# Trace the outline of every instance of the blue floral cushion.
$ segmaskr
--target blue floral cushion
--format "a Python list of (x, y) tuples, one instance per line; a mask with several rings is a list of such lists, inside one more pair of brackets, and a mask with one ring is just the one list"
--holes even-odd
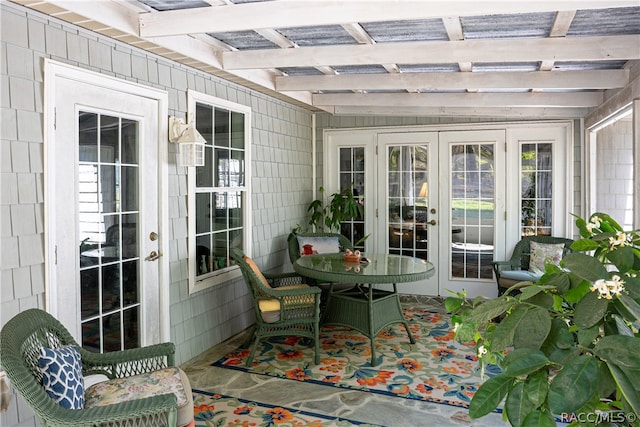
[(38, 362), (43, 376), (42, 379), (43, 386), (51, 398), (61, 406), (68, 409), (82, 409), (84, 405), (84, 384), (80, 354), (76, 346), (68, 346), (55, 349), (42, 348)]

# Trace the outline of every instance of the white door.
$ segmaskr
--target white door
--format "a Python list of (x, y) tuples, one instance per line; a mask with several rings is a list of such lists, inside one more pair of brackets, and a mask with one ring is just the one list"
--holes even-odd
[(163, 231), (160, 224), (159, 190), (162, 174), (160, 149), (167, 146), (159, 141), (167, 135), (161, 129), (166, 104), (161, 93), (155, 98), (140, 95), (123, 83), (121, 88), (116, 87), (115, 80), (86, 73), (57, 74), (55, 65), (44, 71), (50, 73), (47, 90), (54, 100), (46, 107), (53, 109), (52, 129), (48, 129), (46, 181), (47, 190), (48, 308), (71, 332), (83, 347), (98, 353), (138, 347), (166, 340), (168, 336), (165, 322), (161, 322), (165, 300), (162, 289), (161, 260)]
[(505, 161), (504, 154), (505, 130), (384, 132), (372, 130), (352, 131), (327, 131), (325, 182), (330, 193), (340, 190), (352, 183), (364, 195), (365, 215), (363, 227), (368, 237), (364, 250), (406, 255), (428, 260), (435, 265), (436, 272), (431, 278), (415, 283), (404, 283), (399, 286), (399, 293), (448, 296), (450, 292), (465, 289), (470, 297), (481, 295), (492, 296), (497, 292), (491, 264), (495, 257), (495, 242), (504, 240), (505, 218), (495, 212), (504, 212)]

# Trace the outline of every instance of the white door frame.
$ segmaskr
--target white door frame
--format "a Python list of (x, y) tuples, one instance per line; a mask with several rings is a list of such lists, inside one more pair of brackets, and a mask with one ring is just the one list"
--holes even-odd
[[(159, 227), (158, 250), (160, 254), (169, 252), (168, 203), (168, 93), (164, 91), (93, 72), (55, 61), (45, 59), (44, 68), (44, 152), (45, 252), (45, 298), (46, 310), (55, 316), (63, 307), (57, 307), (56, 289), (56, 230), (53, 220), (55, 216), (55, 190), (54, 167), (49, 162), (56, 162), (55, 117), (56, 95), (56, 79), (62, 78), (76, 81), (154, 100), (158, 102), (158, 168), (158, 223)], [(169, 261), (168, 256), (162, 256), (158, 260), (159, 293), (158, 297), (160, 318), (159, 333), (161, 342), (170, 340)]]

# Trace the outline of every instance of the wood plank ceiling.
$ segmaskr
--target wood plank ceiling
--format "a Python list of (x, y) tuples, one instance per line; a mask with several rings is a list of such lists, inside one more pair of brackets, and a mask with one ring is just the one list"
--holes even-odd
[(481, 1), (383, 0), (285, 0), (263, 1), (241, 0), (150, 0), (50, 1), (16, 0), (14, 2), (107, 35), (124, 42), (314, 110), (341, 115), (405, 115), (552, 118), (582, 117), (635, 78), (631, 70), (640, 67), (640, 0)]

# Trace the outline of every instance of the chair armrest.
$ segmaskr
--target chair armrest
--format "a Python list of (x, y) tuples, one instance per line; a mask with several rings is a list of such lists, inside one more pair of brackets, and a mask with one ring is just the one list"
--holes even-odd
[(143, 347), (99, 354), (90, 352), (81, 348), (81, 357), (83, 365), (83, 369), (86, 374), (97, 373), (103, 373), (112, 378), (117, 378), (149, 372), (175, 365), (175, 346), (172, 342), (167, 342)]
[(74, 410), (63, 408), (51, 400), (52, 405), (43, 417), (47, 425), (83, 426), (92, 425), (102, 425), (123, 426), (134, 425), (157, 426), (175, 426), (177, 407), (176, 396), (171, 393), (152, 397), (127, 401), (115, 404)]
[(495, 271), (496, 278), (498, 278), (499, 277), (501, 272), (507, 270), (514, 270), (519, 269), (519, 265), (511, 261), (494, 261), (492, 262), (494, 273)]
[(293, 272), (289, 273), (272, 274), (264, 273), (265, 277), (272, 287), (277, 289), (278, 287), (291, 285), (300, 284), (304, 283), (304, 278), (298, 274)]

